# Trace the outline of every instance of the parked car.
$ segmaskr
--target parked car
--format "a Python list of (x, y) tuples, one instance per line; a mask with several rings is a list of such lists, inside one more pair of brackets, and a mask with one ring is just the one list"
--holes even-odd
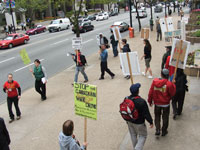
[(112, 12), (109, 12), (109, 17), (118, 15), (118, 12), (114, 11), (110, 11)]
[(19, 44), (24, 44), (28, 43), (28, 42), (30, 39), (28, 35), (15, 33), (16, 34), (10, 34), (5, 38), (1, 41), (0, 42), (0, 48), (12, 48), (14, 46), (21, 45)]
[(96, 20), (96, 16), (94, 15), (90, 15), (86, 18), (91, 21)]
[(49, 32), (59, 31), (67, 29), (69, 29), (70, 25), (70, 20), (67, 18), (61, 18), (63, 19), (59, 19), (51, 21), (50, 25), (48, 27)]
[(96, 21), (100, 21), (104, 20), (104, 15), (101, 13), (99, 13), (96, 17)]
[(108, 12), (104, 12), (103, 14), (104, 20), (109, 19), (109, 15)]
[(115, 23), (110, 27), (111, 31), (113, 27), (118, 26), (120, 31), (121, 32), (125, 31), (129, 29), (129, 25), (125, 22), (121, 21), (117, 22), (113, 22)]
[(41, 33), (46, 31), (46, 27), (41, 25), (36, 25), (34, 28), (27, 31), (26, 32), (27, 35), (31, 35)]
[[(146, 10), (138, 10), (139, 16), (140, 18), (144, 18), (147, 17), (147, 13)], [(137, 19), (137, 16), (136, 17)]]
[(134, 13), (136, 13), (136, 8), (132, 8), (131, 12)]
[(155, 13), (159, 13), (163, 11), (163, 8), (160, 6), (155, 6), (154, 11)]
[[(90, 23), (85, 23), (87, 22), (83, 23), (79, 23), (79, 27), (80, 33), (86, 33), (88, 31), (94, 30), (94, 26)], [(76, 32), (76, 31), (75, 27), (72, 27), (72, 30), (75, 34)]]

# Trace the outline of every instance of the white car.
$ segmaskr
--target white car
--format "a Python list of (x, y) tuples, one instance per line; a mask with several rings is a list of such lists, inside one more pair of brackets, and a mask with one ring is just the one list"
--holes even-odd
[(105, 13), (104, 11), (103, 16), (105, 20), (108, 19), (109, 19), (109, 15), (106, 11)]
[(58, 19), (51, 21), (50, 25), (46, 28), (49, 30), (49, 32), (60, 31), (62, 30), (69, 29), (70, 25), (70, 20), (67, 18), (61, 18), (63, 19)]
[(146, 7), (142, 7), (139, 9), (143, 10), (146, 10)]
[[(147, 17), (147, 13), (146, 10), (138, 10), (139, 16), (139, 18), (143, 18)], [(136, 17), (137, 19), (137, 16)]]
[(131, 10), (132, 13), (136, 13), (136, 8), (132, 8), (132, 12)]
[(104, 15), (101, 13), (99, 13), (96, 17), (96, 21), (100, 21), (104, 20)]

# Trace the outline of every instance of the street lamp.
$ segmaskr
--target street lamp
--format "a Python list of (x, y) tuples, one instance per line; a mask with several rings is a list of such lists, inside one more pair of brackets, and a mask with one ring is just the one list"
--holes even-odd
[(132, 6), (131, 8), (132, 5), (131, 0), (129, 0), (129, 7), (130, 19), (130, 27), (134, 26), (132, 24)]

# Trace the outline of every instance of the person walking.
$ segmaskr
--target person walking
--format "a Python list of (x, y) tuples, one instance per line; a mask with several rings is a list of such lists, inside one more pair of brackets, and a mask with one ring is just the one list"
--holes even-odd
[(46, 91), (47, 75), (46, 70), (41, 64), (40, 60), (36, 59), (34, 62), (35, 66), (34, 65), (34, 70), (30, 69), (30, 72), (34, 74), (32, 75), (34, 75), (36, 80), (35, 81), (35, 90), (41, 95), (41, 99), (44, 100), (48, 99), (47, 98), (46, 95)]
[(156, 24), (157, 37), (157, 41), (159, 41), (159, 38), (161, 42), (162, 38), (162, 34), (160, 22), (158, 17), (157, 19)]
[(75, 52), (77, 54), (73, 55), (72, 54), (72, 59), (75, 61), (76, 65), (76, 70), (75, 75), (74, 82), (77, 82), (78, 80), (78, 75), (80, 71), (84, 77), (85, 80), (84, 83), (88, 82), (88, 77), (85, 72), (85, 66), (87, 63), (87, 62), (84, 55), (81, 54), (80, 50), (76, 49)]
[(3, 118), (0, 117), (0, 150), (10, 150), (9, 147), (11, 141), (10, 138), (9, 134), (4, 121)]
[(99, 41), (100, 45), (100, 49), (101, 47), (101, 45), (105, 45), (107, 49), (108, 47), (109, 49), (109, 43), (108, 39), (104, 36), (103, 35), (101, 32), (99, 35), (99, 37), (100, 43)]
[[(127, 44), (127, 39), (122, 39), (122, 42), (123, 48), (120, 48), (123, 53), (131, 52), (131, 50), (128, 43)], [(126, 75), (128, 76), (125, 76), (126, 79), (130, 79), (130, 75)]]
[(155, 117), (155, 121), (156, 131), (155, 135), (158, 136), (160, 135), (161, 125), (160, 126), (161, 119), (161, 115), (162, 117), (163, 124), (162, 129), (162, 136), (164, 136), (168, 134), (168, 126), (169, 122), (170, 106), (170, 100), (172, 99), (176, 92), (176, 88), (175, 84), (169, 81), (168, 80), (169, 76), (169, 72), (167, 69), (163, 69), (161, 72), (161, 78), (155, 78), (152, 83), (151, 87), (149, 91), (148, 100), (149, 105), (152, 107), (154, 103), (155, 107), (154, 108)]
[(8, 25), (8, 30), (10, 35), (12, 32), (12, 30), (11, 25)]
[(108, 69), (107, 63), (108, 53), (106, 49), (106, 45), (101, 45), (101, 48), (99, 52), (101, 59), (101, 65), (100, 63), (101, 71), (101, 78), (100, 76), (99, 80), (103, 80), (104, 79), (105, 71), (111, 76), (111, 79), (114, 79), (115, 74), (110, 71), (110, 69)]
[(118, 48), (117, 50), (118, 46), (118, 41), (116, 41), (112, 30), (111, 31), (112, 35), (110, 37), (110, 42), (112, 45), (114, 58), (115, 57), (119, 56), (118, 55)]
[(166, 53), (163, 55), (162, 60), (161, 69), (164, 69), (165, 67), (168, 56), (172, 55), (171, 54), (171, 52), (172, 46), (165, 46), (166, 50)]
[(74, 129), (74, 125), (73, 121), (69, 120), (68, 120), (64, 122), (62, 130), (59, 134), (59, 140), (60, 150), (85, 150), (88, 144), (85, 141), (81, 147), (80, 144), (78, 140), (76, 140), (75, 135), (73, 133)]
[(9, 123), (12, 123), (15, 119), (15, 117), (12, 110), (12, 105), (14, 102), (14, 104), (16, 111), (17, 119), (18, 121), (21, 117), (21, 112), (19, 106), (18, 107), (19, 100), (21, 97), (21, 90), (20, 86), (18, 82), (13, 80), (13, 76), (10, 72), (10, 74), (8, 74), (8, 81), (6, 81), (3, 87), (3, 90), (6, 94), (7, 92), (7, 102), (8, 110), (10, 118)]
[(130, 90), (131, 94), (129, 97), (125, 97), (133, 101), (135, 105), (135, 108), (138, 112), (138, 117), (136, 120), (128, 121), (127, 122), (128, 127), (132, 142), (133, 148), (133, 149), (138, 150), (143, 150), (144, 145), (147, 137), (147, 128), (145, 124), (145, 120), (147, 120), (149, 122), (150, 126), (150, 128), (153, 128), (153, 121), (150, 113), (149, 110), (148, 106), (145, 100), (139, 96), (139, 89), (141, 86), (140, 82), (135, 84), (131, 85)]
[(173, 113), (174, 115), (173, 114), (173, 119), (175, 120), (177, 115), (181, 115), (183, 108), (183, 107), (185, 96), (186, 91), (188, 91), (188, 86), (186, 85), (187, 83), (187, 77), (184, 73), (183, 69), (178, 68), (177, 71), (176, 77), (175, 80), (176, 89), (176, 93), (172, 100)]
[(144, 43), (145, 45), (144, 50), (144, 54), (141, 58), (141, 61), (144, 57), (145, 61), (145, 65), (146, 67), (145, 72), (142, 72), (142, 73), (145, 77), (148, 71), (150, 75), (149, 74), (148, 78), (151, 79), (153, 78), (152, 73), (152, 71), (150, 67), (151, 57), (152, 59), (151, 52), (152, 48), (150, 43), (149, 40), (145, 39), (144, 38)]

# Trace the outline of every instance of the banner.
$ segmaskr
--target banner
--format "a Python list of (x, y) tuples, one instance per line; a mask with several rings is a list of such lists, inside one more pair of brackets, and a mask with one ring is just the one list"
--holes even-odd
[(95, 120), (97, 120), (97, 87), (95, 85), (91, 85), (79, 83), (74, 83), (74, 90), (75, 108), (75, 114), (84, 117), (89, 118)]
[[(138, 75), (142, 74), (140, 72), (140, 68), (139, 63), (138, 56), (137, 52), (129, 52), (129, 57), (131, 65), (132, 73), (132, 75)], [(128, 62), (127, 58), (127, 54), (125, 53), (119, 53), (120, 58), (120, 62), (122, 69), (123, 75), (130, 75)]]
[(180, 44), (181, 40), (180, 39), (176, 39), (174, 38), (173, 40), (172, 49), (170, 61), (170, 65), (176, 67), (177, 59), (180, 52), (180, 58), (178, 64), (178, 68), (185, 69), (185, 67), (187, 60), (188, 54), (190, 47), (190, 42), (184, 41), (183, 41), (181, 46)]
[(115, 39), (115, 41), (118, 41), (122, 39), (120, 31), (118, 26), (114, 26), (112, 29)]
[(31, 63), (31, 61), (26, 50), (27, 49), (22, 49), (20, 52), (20, 54), (21, 58), (25, 65), (27, 65)]
[(198, 65), (196, 66), (200, 67), (200, 50), (196, 50), (195, 53), (194, 65)]
[(72, 39), (72, 48), (75, 49), (79, 49), (79, 51), (82, 47), (82, 38), (80, 37), (76, 37)]
[(150, 37), (150, 29), (148, 28), (143, 28), (141, 31), (141, 39), (148, 39), (149, 41)]

